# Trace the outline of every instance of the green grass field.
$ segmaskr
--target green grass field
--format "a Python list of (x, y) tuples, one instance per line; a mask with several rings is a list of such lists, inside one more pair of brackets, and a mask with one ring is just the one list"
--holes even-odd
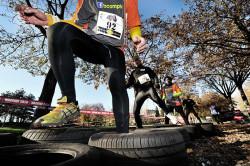
[(20, 128), (6, 127), (0, 127), (0, 133), (10, 133), (21, 134), (28, 129)]

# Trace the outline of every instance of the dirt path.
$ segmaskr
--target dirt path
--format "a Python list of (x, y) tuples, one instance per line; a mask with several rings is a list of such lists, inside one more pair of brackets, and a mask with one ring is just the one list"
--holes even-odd
[(190, 166), (250, 166), (250, 124), (243, 124), (245, 125), (237, 124), (224, 124), (218, 125), (216, 127), (218, 131), (218, 135), (211, 137), (203, 137), (199, 139), (192, 141), (187, 150)]

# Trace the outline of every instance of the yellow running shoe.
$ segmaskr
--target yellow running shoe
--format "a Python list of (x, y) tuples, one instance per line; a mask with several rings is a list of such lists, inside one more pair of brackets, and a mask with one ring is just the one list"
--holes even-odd
[(65, 96), (57, 100), (58, 104), (59, 105), (47, 114), (39, 118), (33, 122), (32, 126), (33, 128), (44, 127), (58, 127), (68, 123), (72, 121), (77, 118), (80, 114), (80, 111), (78, 105), (72, 102), (73, 103), (67, 103), (67, 97)]

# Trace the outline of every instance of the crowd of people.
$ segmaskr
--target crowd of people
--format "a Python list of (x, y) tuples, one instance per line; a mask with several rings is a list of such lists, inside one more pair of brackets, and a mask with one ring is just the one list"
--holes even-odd
[[(174, 76), (167, 76), (163, 83), (161, 85), (157, 75), (150, 67), (143, 65), (142, 60), (136, 55), (133, 59), (134, 69), (131, 73), (126, 84), (127, 88), (134, 87), (134, 93), (135, 97), (133, 107), (133, 111), (136, 124), (137, 128), (143, 128), (143, 124), (142, 120), (140, 116), (141, 108), (143, 104), (146, 99), (150, 99), (154, 102), (164, 111), (165, 117), (165, 123), (167, 124), (171, 123), (172, 124), (176, 124), (180, 123), (174, 115), (173, 113), (175, 112), (179, 113), (184, 121), (184, 124), (189, 125), (189, 116), (191, 112), (198, 120), (200, 124), (202, 122), (198, 114), (195, 110), (196, 108), (196, 104), (193, 99), (191, 99), (189, 94), (186, 98), (183, 98), (183, 93), (173, 77)], [(160, 94), (157, 93), (160, 92)]]
[(144, 66), (139, 58), (140, 57), (134, 57), (134, 66), (135, 68), (132, 72), (128, 80), (127, 84), (127, 88), (133, 86), (134, 90), (135, 98), (133, 109), (134, 116), (136, 124), (138, 128), (142, 128), (142, 121), (140, 115), (140, 111), (143, 104), (145, 100), (149, 98), (159, 105), (158, 106), (165, 112), (167, 118), (169, 118), (173, 124), (174, 124), (178, 123), (176, 117), (172, 114), (172, 110), (171, 106), (165, 104), (158, 94), (156, 89), (159, 89), (160, 87), (159, 81), (157, 76), (155, 72), (149, 67)]

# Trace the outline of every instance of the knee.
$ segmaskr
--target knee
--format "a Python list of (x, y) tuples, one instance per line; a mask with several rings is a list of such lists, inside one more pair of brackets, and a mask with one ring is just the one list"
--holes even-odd
[(117, 70), (117, 72), (113, 72), (110, 76), (109, 81), (109, 87), (112, 94), (121, 94), (126, 93), (125, 81), (124, 83), (120, 76), (118, 72)]

